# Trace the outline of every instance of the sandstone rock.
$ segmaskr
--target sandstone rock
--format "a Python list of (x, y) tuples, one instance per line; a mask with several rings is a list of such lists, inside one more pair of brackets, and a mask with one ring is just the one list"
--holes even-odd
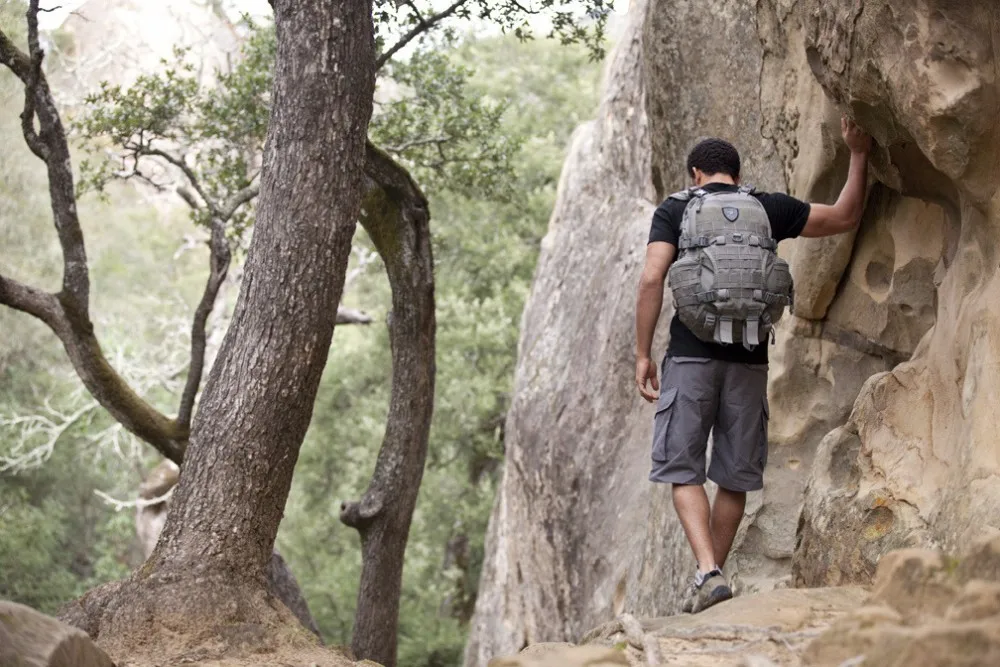
[(950, 575), (954, 572), (955, 564), (939, 552), (927, 549), (904, 549), (891, 552), (880, 560), (870, 602), (885, 604), (897, 611), (906, 622), (918, 622), (922, 617), (941, 617), (959, 594), (957, 586)]
[(973, 579), (962, 585), (962, 581), (977, 563), (977, 558), (989, 557), (995, 545), (986, 544), (959, 562), (938, 552), (927, 550), (908, 550), (889, 553), (879, 566), (874, 590), (868, 605), (843, 617), (807, 648), (803, 658), (803, 664), (834, 667), (850, 660), (859, 665), (884, 665), (888, 667), (992, 665), (1000, 663), (1000, 580)]
[[(629, 30), (611, 66), (598, 121), (579, 130), (563, 174), (560, 194), (525, 315), (508, 434), (504, 478), (491, 522), (483, 579), (466, 664), (482, 666), (490, 655), (513, 651), (528, 642), (566, 640), (625, 611), (649, 616), (672, 613), (691, 568), (691, 558), (672, 511), (667, 490), (646, 483), (650, 413), (631, 388), (633, 295), (651, 208), (666, 193), (684, 185), (684, 153), (700, 134), (732, 139), (745, 157), (744, 180), (813, 201), (832, 203), (844, 181), (848, 155), (838, 133), (841, 111), (851, 113), (877, 139), (866, 211), (857, 235), (782, 243), (797, 283), (794, 316), (783, 318), (771, 356), (771, 448), (764, 493), (752, 495), (728, 570), (743, 593), (779, 586), (792, 572), (796, 585), (871, 584), (881, 558), (894, 549), (942, 546), (953, 552), (1000, 533), (1000, 445), (995, 433), (1000, 401), (1000, 255), (1000, 87), (993, 44), (1000, 27), (1000, 4), (873, 0), (844, 4), (809, 0), (745, 3), (650, 0), (632, 5)], [(991, 598), (984, 588), (967, 599), (971, 616)], [(663, 325), (653, 349), (663, 350)]]
[[(900, 351), (912, 350), (912, 359), (864, 386), (847, 427), (859, 436), (853, 454), (857, 480), (852, 489), (827, 484), (817, 469), (810, 484), (796, 564), (798, 581), (811, 585), (827, 580), (820, 573), (833, 571), (852, 581), (869, 581), (879, 554), (894, 546), (941, 544), (954, 551), (996, 532), (1000, 498), (1000, 466), (993, 429), (1000, 383), (995, 373), (985, 373), (1000, 357), (1000, 312), (995, 295), (1000, 283), (993, 258), (1000, 219), (995, 179), (985, 175), (996, 168), (1000, 135), (997, 89), (994, 54), (988, 45), (1000, 21), (1000, 9), (990, 4), (967, 12), (943, 2), (917, 3), (866, 2), (856, 10), (838, 12), (826, 6), (794, 19), (809, 27), (804, 45), (813, 71), (830, 95), (850, 106), (882, 146), (874, 172), (900, 198), (896, 209), (874, 210), (887, 232), (872, 227), (866, 243), (856, 247), (853, 271), (842, 291), (844, 307), (833, 306), (830, 314), (856, 322), (858, 329)], [(876, 512), (883, 516), (876, 523), (888, 531), (861, 559), (852, 545)], [(849, 35), (853, 50), (847, 58), (834, 43)], [(900, 266), (898, 248), (909, 247), (907, 265)], [(881, 296), (880, 284), (891, 289)]]
[(21, 667), (114, 667), (114, 663), (101, 649), (94, 645), (85, 633), (23, 605), (0, 600), (0, 664)]
[(630, 664), (623, 651), (599, 646), (583, 646), (577, 647), (570, 644), (561, 643), (543, 644), (529, 646), (517, 656), (491, 660), (487, 667), (607, 667)]
[(834, 588), (778, 590), (755, 595), (738, 597), (695, 615), (688, 614), (644, 621), (644, 628), (657, 640), (661, 665), (681, 667), (727, 667), (779, 665), (799, 665), (801, 656), (811, 641), (837, 620), (857, 607), (867, 594), (859, 587)]
[[(136, 531), (145, 556), (148, 557), (152, 552), (165, 523), (170, 500), (167, 495), (175, 486), (179, 478), (179, 467), (171, 461), (165, 459), (152, 470), (141, 485), (139, 491), (140, 504), (136, 507)], [(163, 498), (160, 502), (150, 502)]]
[[(644, 256), (643, 244), (654, 208), (641, 62), (643, 2), (637, 2), (611, 62), (597, 119), (576, 131), (558, 189), (558, 201), (542, 246), (535, 283), (524, 313), (514, 397), (508, 419), (505, 468), (486, 540), (487, 553), (466, 652), (466, 664), (484, 666), (492, 657), (512, 654), (529, 643), (572, 640), (636, 596), (648, 522), (661, 520), (649, 516), (650, 492), (645, 480), (653, 412), (633, 390), (633, 345), (630, 335), (635, 287)], [(661, 568), (649, 593), (667, 598), (671, 593), (669, 571)], [(679, 560), (660, 546), (647, 563), (670, 563)]]

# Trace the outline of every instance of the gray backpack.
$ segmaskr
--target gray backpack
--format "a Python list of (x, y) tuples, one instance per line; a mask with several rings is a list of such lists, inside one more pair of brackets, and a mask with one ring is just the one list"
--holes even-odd
[(763, 206), (753, 194), (754, 188), (743, 186), (736, 192), (709, 192), (696, 187), (673, 194), (670, 198), (688, 202), (684, 213), (678, 250), (680, 255), (669, 270), (668, 282), (679, 319), (701, 340), (723, 344), (741, 343), (751, 351), (763, 340), (774, 339), (773, 326), (780, 320), (786, 306), (792, 302), (792, 280), (787, 263), (776, 255), (777, 243), (772, 237), (770, 222)]

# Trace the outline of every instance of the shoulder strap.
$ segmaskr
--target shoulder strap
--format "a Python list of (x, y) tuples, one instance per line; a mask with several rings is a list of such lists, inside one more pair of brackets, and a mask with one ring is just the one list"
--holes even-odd
[(692, 195), (692, 189), (688, 188), (674, 193), (668, 196), (668, 199), (672, 199), (680, 201), (687, 201), (691, 199)]
[(738, 192), (742, 194), (753, 194), (757, 193), (756, 188), (752, 185), (742, 185), (738, 187)]

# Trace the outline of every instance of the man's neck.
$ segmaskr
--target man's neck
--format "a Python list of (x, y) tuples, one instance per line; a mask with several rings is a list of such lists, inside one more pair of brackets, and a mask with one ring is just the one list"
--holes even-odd
[(711, 177), (704, 182), (699, 185), (702, 187), (713, 184), (736, 185), (735, 181), (731, 177), (725, 176), (719, 176), (715, 177)]

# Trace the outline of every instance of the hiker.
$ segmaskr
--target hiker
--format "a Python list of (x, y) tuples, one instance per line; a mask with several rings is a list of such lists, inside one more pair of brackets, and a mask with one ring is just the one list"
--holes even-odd
[[(722, 571), (743, 515), (747, 492), (761, 490), (767, 455), (768, 404), (767, 400), (768, 344), (774, 341), (774, 326), (794, 296), (787, 264), (776, 255), (777, 243), (787, 238), (831, 236), (855, 229), (860, 221), (865, 197), (870, 136), (845, 117), (842, 121), (842, 136), (851, 153), (848, 178), (835, 205), (810, 204), (781, 193), (762, 193), (740, 185), (740, 157), (734, 146), (716, 137), (698, 142), (687, 158), (687, 171), (695, 185), (668, 197), (654, 212), (637, 298), (636, 315), (636, 383), (643, 398), (656, 403), (650, 481), (671, 484), (673, 503), (698, 565), (684, 610), (697, 612), (732, 597), (732, 591)], [(651, 347), (667, 279), (676, 310), (669, 329), (669, 345), (662, 364), (662, 382), (651, 358)], [(713, 454), (707, 477), (719, 486), (711, 507), (703, 485), (706, 480), (706, 451), (710, 429), (713, 433)]]

